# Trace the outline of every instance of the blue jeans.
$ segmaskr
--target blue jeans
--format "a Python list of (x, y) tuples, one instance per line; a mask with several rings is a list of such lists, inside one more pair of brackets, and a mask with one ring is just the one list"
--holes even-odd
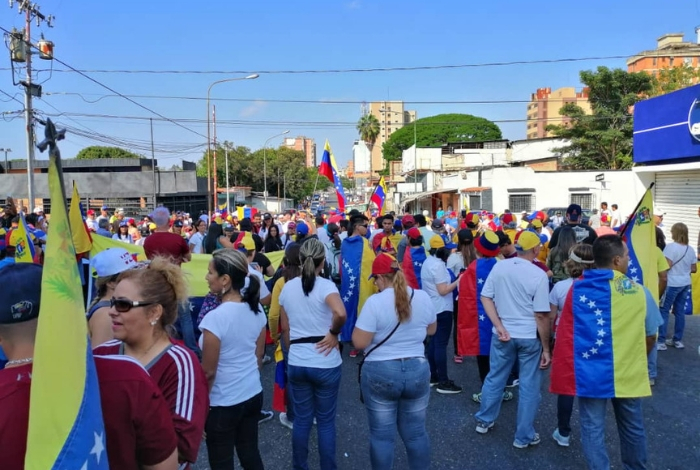
[(337, 469), (336, 458), (336, 435), (335, 422), (337, 402), (341, 376), (341, 366), (326, 369), (288, 365), (288, 372), (289, 385), (293, 393), (294, 424), (292, 434), (293, 458), (293, 470), (308, 470), (308, 443), (314, 416), (317, 421), (318, 445), (320, 457), (320, 469), (325, 470), (333, 470)]
[(404, 359), (370, 362), (365, 362), (362, 371), (361, 386), (367, 410), (370, 432), (370, 457), (373, 470), (393, 469), (395, 442), (397, 428), (406, 448), (408, 460), (408, 469), (413, 470), (422, 470), (430, 467), (430, 445), (425, 423), (430, 393), (429, 379), (430, 375), (428, 361), (424, 358), (408, 358)]
[(535, 436), (534, 421), (541, 398), (540, 390), (542, 375), (539, 365), (542, 349), (540, 339), (530, 339), (512, 338), (506, 342), (500, 341), (495, 333), (492, 338), (490, 353), (490, 370), (482, 387), (482, 393), (480, 410), (475, 416), (478, 421), (489, 424), (494, 422), (498, 417), (503, 397), (503, 391), (508, 378), (515, 363), (519, 363), (519, 393), (515, 442), (519, 444), (527, 444), (534, 440)]
[[(287, 418), (290, 422), (294, 421), (294, 416), (293, 397), (292, 399), (293, 393), (291, 386), (287, 384), (285, 392), (285, 403)], [(288, 356), (289, 350), (284, 348), (284, 342), (280, 342), (282, 343), (282, 350), (283, 356), (285, 363), (285, 371), (287, 375), (287, 379), (289, 376), (289, 371)]]
[(190, 311), (190, 303), (188, 302), (178, 304), (178, 308), (177, 327), (180, 332), (182, 339), (188, 349), (194, 351), (201, 361), (201, 351), (198, 346), (195, 336), (194, 325)]
[[(647, 459), (646, 440), (642, 410), (642, 401), (638, 398), (629, 398), (625, 399), (611, 399), (617, 424), (620, 441), (620, 447), (623, 470), (645, 470)], [(610, 470), (610, 464), (605, 441), (605, 428), (607, 399), (599, 399), (579, 397), (579, 407), (583, 453), (587, 461), (590, 470)]]
[(426, 355), (430, 366), (430, 374), (431, 378), (435, 378), (440, 382), (445, 382), (448, 380), (447, 369), (447, 346), (450, 336), (453, 320), (453, 314), (449, 311), (444, 311), (437, 314), (437, 329), (435, 334), (429, 339), (426, 351)]
[(648, 354), (648, 374), (650, 379), (655, 379), (657, 376), (657, 362), (658, 352), (655, 346)]
[(664, 323), (659, 329), (658, 342), (664, 342), (666, 339), (667, 330), (669, 322), (669, 316), (672, 306), (675, 319), (673, 341), (682, 341), (685, 323), (685, 304), (690, 286), (684, 286), (682, 287), (667, 287), (663, 297), (660, 310)]

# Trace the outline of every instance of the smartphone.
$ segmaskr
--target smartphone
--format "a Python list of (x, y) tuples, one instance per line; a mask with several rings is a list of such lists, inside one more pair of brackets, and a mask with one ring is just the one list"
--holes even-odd
[(259, 267), (259, 263), (255, 262), (251, 262), (249, 265), (255, 269), (257, 269)]

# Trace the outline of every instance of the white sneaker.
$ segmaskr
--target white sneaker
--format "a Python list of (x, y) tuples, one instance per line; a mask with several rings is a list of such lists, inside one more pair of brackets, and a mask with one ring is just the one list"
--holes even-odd
[(657, 343), (657, 351), (666, 351), (667, 349), (667, 345), (664, 343)]
[(571, 437), (569, 436), (562, 436), (557, 428), (553, 433), (552, 437), (556, 441), (559, 446), (565, 447), (569, 447)]
[(287, 428), (291, 430), (293, 429), (293, 422), (288, 419), (287, 414), (288, 413), (282, 412), (279, 416), (280, 423)]
[(676, 349), (683, 349), (685, 348), (684, 344), (680, 341), (674, 341), (674, 343), (673, 344)]
[(666, 346), (673, 346), (674, 344), (674, 343), (673, 339), (666, 339), (665, 342)]

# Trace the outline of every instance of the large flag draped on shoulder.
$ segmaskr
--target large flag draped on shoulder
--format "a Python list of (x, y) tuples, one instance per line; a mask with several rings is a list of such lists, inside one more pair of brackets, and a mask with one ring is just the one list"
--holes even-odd
[(24, 262), (33, 263), (35, 255), (34, 243), (25, 219), (24, 214), (20, 214), (20, 220), (17, 228), (12, 231), (10, 236), (11, 236), (10, 244), (15, 246), (15, 262)]
[(630, 279), (643, 285), (651, 292), (654, 299), (658, 302), (659, 298), (657, 261), (656, 254), (656, 236), (655, 225), (653, 221), (653, 201), (651, 187), (645, 193), (635, 212), (630, 217), (621, 234), (628, 248), (630, 261), (627, 273)]
[[(82, 301), (82, 290), (65, 202), (58, 152), (52, 149), (48, 176), (51, 201), (51, 231), (46, 248), (42, 281), (41, 304), (35, 345), (33, 373), (30, 397), (29, 425), (25, 466), (26, 470), (69, 469), (105, 469), (109, 467), (105, 447), (105, 435), (97, 376), (90, 346)], [(49, 120), (47, 126), (53, 127)]]
[(73, 182), (73, 189), (69, 212), (70, 227), (75, 248), (75, 250), (78, 254), (90, 252), (92, 246), (92, 240), (86, 225), (81, 201), (77, 186), (75, 182)]
[(372, 263), (375, 259), (375, 255), (366, 238), (359, 236), (352, 236), (342, 241), (341, 248), (341, 283), (340, 294), (346, 309), (347, 319), (341, 334), (343, 341), (350, 341), (357, 318), (365, 302), (370, 295), (376, 292), (376, 287), (370, 278)]
[(286, 390), (287, 380), (286, 367), (280, 343), (277, 347), (275, 354), (276, 369), (275, 370), (275, 379), (273, 389), (273, 402), (272, 407), (274, 411), (282, 412), (286, 412)]
[(641, 286), (622, 274), (611, 270), (594, 269), (584, 271), (583, 277), (575, 281), (567, 296), (558, 327), (552, 366), (550, 391), (553, 393), (591, 398), (633, 398), (651, 395), (647, 369), (646, 338), (645, 324), (647, 295)]
[(481, 258), (472, 262), (460, 279), (458, 309), (458, 319), (457, 332), (458, 354), (465, 356), (490, 355), (490, 350), (493, 324), (486, 313), (481, 300), (481, 293), (486, 279), (497, 262), (496, 258)]
[(338, 174), (337, 165), (328, 140), (326, 140), (323, 154), (320, 166), (319, 167), (319, 174), (326, 177), (335, 187), (338, 200), (338, 205), (341, 212), (345, 212), (345, 204), (346, 200), (341, 180)]
[(427, 257), (424, 247), (422, 245), (417, 247), (407, 247), (402, 262), (402, 267), (408, 286), (415, 289), (422, 289), (421, 274), (422, 266)]
[(378, 211), (380, 216), (384, 214), (384, 203), (386, 198), (387, 190), (385, 180), (383, 175), (379, 181), (370, 199), (370, 201), (376, 204)]

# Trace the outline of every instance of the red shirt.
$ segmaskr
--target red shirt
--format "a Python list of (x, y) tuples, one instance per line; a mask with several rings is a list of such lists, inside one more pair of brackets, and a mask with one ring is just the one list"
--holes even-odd
[(155, 232), (146, 238), (144, 244), (144, 250), (147, 258), (152, 259), (157, 256), (163, 256), (167, 258), (171, 258), (176, 264), (181, 265), (185, 257), (189, 252), (189, 248), (184, 238), (180, 235), (168, 232)]
[[(168, 406), (178, 439), (178, 451), (181, 459), (188, 462), (195, 463), (202, 439), (204, 427), (209, 406), (208, 386), (205, 374), (195, 354), (185, 347), (173, 343), (165, 352), (146, 368), (151, 377), (159, 387)], [(118, 355), (123, 354), (123, 342), (114, 340), (97, 347), (93, 354), (112, 355)]]
[[(116, 360), (106, 357), (95, 357), (106, 436), (106, 447), (110, 468), (130, 470), (138, 470), (143, 465), (153, 465), (164, 461), (176, 448), (177, 440), (168, 408), (160, 392), (146, 372), (139, 364), (131, 360)], [(28, 425), (32, 364), (0, 370), (0, 452), (3, 470), (20, 470), (24, 468)]]

